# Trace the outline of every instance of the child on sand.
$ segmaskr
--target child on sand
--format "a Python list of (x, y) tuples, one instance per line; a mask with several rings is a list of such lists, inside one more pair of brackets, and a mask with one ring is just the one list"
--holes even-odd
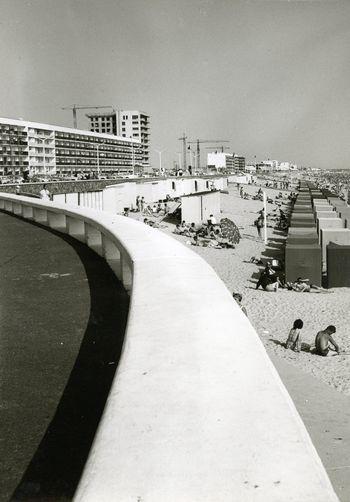
[[(331, 325), (324, 330), (317, 333), (315, 341), (315, 346), (316, 348), (315, 353), (322, 356), (327, 356), (330, 351), (336, 351), (339, 355), (340, 348), (331, 336), (336, 332), (335, 326)], [(330, 344), (333, 345), (334, 348), (330, 347)]]
[(289, 333), (288, 338), (286, 342), (286, 348), (294, 350), (296, 352), (300, 352), (301, 348), (300, 330), (303, 328), (303, 321), (300, 319), (298, 319), (294, 321), (293, 326)]

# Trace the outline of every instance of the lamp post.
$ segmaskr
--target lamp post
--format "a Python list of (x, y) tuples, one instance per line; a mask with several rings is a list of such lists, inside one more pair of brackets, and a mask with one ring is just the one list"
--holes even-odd
[(162, 153), (166, 150), (155, 150), (155, 152), (157, 152), (159, 156), (159, 173), (162, 174)]
[(178, 160), (179, 158), (178, 164), (178, 168), (181, 169), (181, 165), (182, 153), (180, 152), (178, 152)]

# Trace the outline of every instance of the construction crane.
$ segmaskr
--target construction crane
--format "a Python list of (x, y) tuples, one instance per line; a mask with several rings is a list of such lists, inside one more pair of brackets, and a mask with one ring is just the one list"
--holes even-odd
[(230, 149), (230, 147), (228, 147), (221, 145), (216, 148), (215, 146), (207, 147), (205, 148), (208, 149), (215, 150), (215, 153), (217, 153), (219, 148), (220, 149), (222, 154), (226, 149)]
[(183, 171), (185, 172), (187, 169), (186, 147), (186, 143), (187, 137), (184, 132), (183, 135), (180, 139), (179, 137), (178, 140), (183, 142)]
[(84, 109), (91, 109), (108, 108), (112, 108), (113, 110), (113, 107), (109, 105), (105, 106), (85, 106), (73, 104), (72, 106), (68, 107), (63, 107), (62, 110), (72, 110), (73, 114), (73, 126), (76, 130), (77, 128), (77, 110)]
[(199, 170), (200, 166), (200, 144), (203, 143), (227, 143), (230, 141), (226, 140), (202, 140), (198, 139), (194, 141), (188, 141), (188, 144), (196, 144), (196, 148), (197, 152), (196, 156), (197, 158), (197, 170)]

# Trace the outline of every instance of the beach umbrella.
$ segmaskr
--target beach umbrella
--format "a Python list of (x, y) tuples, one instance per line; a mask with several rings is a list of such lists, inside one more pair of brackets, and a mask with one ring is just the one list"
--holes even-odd
[(238, 244), (240, 240), (241, 236), (239, 230), (237, 226), (233, 221), (228, 218), (222, 218), (220, 222), (220, 224), (222, 232), (222, 236), (227, 239), (234, 244)]

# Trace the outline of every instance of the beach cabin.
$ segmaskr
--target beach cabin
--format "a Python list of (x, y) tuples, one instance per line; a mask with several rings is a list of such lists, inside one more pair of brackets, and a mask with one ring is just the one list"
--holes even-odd
[(328, 283), (328, 288), (339, 287), (350, 287), (350, 245), (340, 245), (332, 242), (327, 245), (326, 250), (327, 273)]
[(210, 192), (205, 192), (181, 197), (181, 219), (189, 223), (194, 223), (199, 224), (207, 221), (212, 213), (218, 222), (220, 219), (220, 191), (212, 191)]

